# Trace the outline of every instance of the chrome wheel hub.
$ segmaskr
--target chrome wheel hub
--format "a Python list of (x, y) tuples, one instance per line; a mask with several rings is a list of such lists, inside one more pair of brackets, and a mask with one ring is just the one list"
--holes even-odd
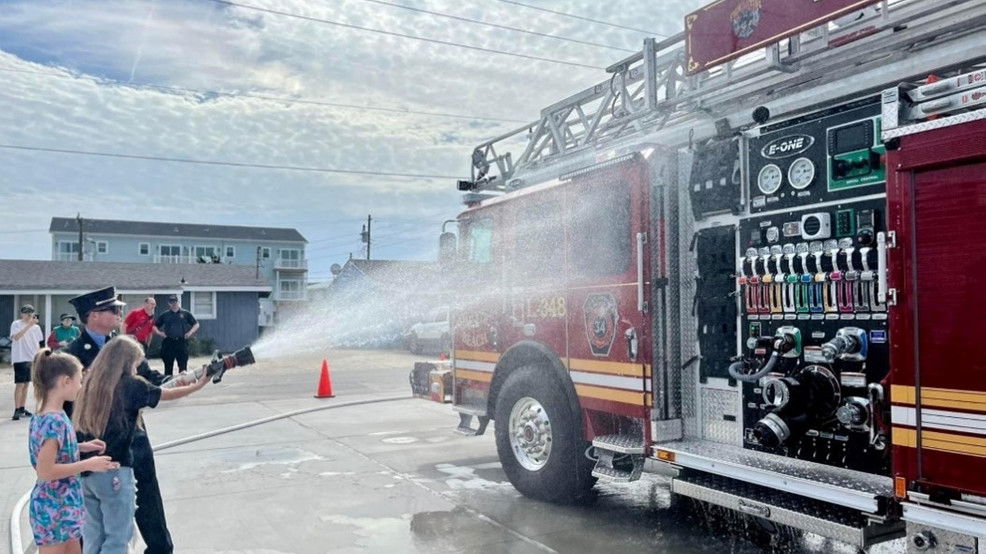
[(528, 397), (523, 397), (516, 402), (511, 411), (508, 424), (508, 432), (510, 440), (510, 444), (516, 459), (525, 469), (536, 471), (544, 467), (550, 455), (552, 444), (551, 424), (546, 412), (541, 404), (535, 399)]

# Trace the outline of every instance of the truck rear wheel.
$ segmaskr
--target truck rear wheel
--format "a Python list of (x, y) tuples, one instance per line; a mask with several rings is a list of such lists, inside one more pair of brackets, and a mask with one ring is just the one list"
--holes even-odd
[(584, 454), (588, 444), (581, 436), (579, 415), (572, 412), (560, 383), (544, 368), (536, 366), (523, 366), (509, 375), (498, 396), (495, 408), (495, 436), (501, 465), (514, 487), (528, 497), (556, 503), (574, 503), (586, 498), (595, 481), (591, 476), (592, 463)]

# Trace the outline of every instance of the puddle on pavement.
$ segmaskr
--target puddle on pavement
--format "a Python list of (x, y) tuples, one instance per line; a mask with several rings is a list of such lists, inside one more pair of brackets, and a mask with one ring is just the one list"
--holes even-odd
[[(382, 552), (399, 552), (406, 551), (406, 547), (409, 541), (408, 532), (408, 522), (412, 520), (412, 516), (406, 514), (399, 517), (385, 517), (381, 518), (363, 517), (354, 517), (340, 514), (320, 515), (320, 520), (326, 523), (352, 528), (353, 537), (352, 545), (365, 549)], [(346, 544), (335, 544), (334, 548), (345, 549)]]
[(237, 467), (224, 470), (222, 473), (229, 473), (249, 470), (263, 465), (290, 465), (310, 461), (327, 459), (310, 451), (294, 448), (257, 448), (259, 449), (228, 452), (219, 455), (219, 461), (231, 464), (237, 464)]

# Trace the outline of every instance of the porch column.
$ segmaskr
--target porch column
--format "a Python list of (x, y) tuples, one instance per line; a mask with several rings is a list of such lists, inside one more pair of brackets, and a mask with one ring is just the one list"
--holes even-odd
[(51, 333), (54, 329), (52, 326), (53, 317), (52, 314), (52, 296), (50, 293), (45, 295), (45, 302), (46, 326), (44, 334), (46, 340), (49, 333)]

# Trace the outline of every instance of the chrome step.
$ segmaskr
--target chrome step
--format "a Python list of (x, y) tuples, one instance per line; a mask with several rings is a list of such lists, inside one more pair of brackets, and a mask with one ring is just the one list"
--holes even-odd
[(592, 472), (593, 477), (614, 482), (629, 482), (638, 480), (642, 473), (646, 449), (642, 438), (638, 436), (615, 434), (594, 437), (592, 444), (596, 457), (596, 464)]
[(643, 438), (630, 435), (611, 434), (607, 435), (598, 436), (593, 439), (592, 444), (597, 449), (603, 449), (622, 454), (639, 455), (646, 453)]
[(671, 487), (672, 492), (749, 515), (847, 543), (863, 549), (877, 543), (898, 538), (905, 535), (905, 524), (901, 521), (884, 521), (875, 519), (856, 510), (727, 478), (706, 474), (690, 474), (685, 477), (677, 477), (672, 480)]
[(634, 460), (632, 469), (626, 470), (609, 467), (601, 467), (598, 462), (592, 472), (592, 476), (604, 480), (612, 482), (632, 482), (641, 478), (643, 466), (643, 459), (638, 460)]

